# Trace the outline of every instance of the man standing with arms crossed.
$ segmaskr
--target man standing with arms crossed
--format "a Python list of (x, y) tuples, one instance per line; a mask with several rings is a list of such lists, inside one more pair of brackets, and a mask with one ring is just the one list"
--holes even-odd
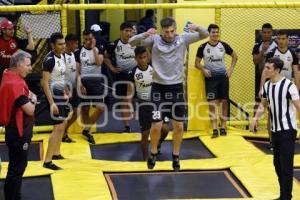
[(189, 44), (196, 42), (207, 37), (208, 33), (206, 29), (200, 26), (192, 24), (188, 28), (193, 32), (180, 35), (176, 35), (176, 23), (174, 19), (170, 17), (166, 17), (160, 21), (162, 31), (162, 35), (157, 35), (155, 29), (150, 29), (146, 32), (135, 36), (129, 39), (129, 43), (133, 46), (141, 44), (152, 49), (152, 65), (154, 70), (152, 90), (151, 91), (152, 101), (154, 105), (154, 109), (152, 113), (152, 123), (150, 131), (151, 143), (151, 153), (147, 162), (148, 169), (154, 169), (158, 151), (157, 148), (159, 141), (164, 117), (167, 116), (172, 119), (173, 131), (173, 168), (176, 172), (180, 170), (179, 157), (183, 134), (183, 124), (185, 113), (185, 103), (183, 87), (184, 54)]

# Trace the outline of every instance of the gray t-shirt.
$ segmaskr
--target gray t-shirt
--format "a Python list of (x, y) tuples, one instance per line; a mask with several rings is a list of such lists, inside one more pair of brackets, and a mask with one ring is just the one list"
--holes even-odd
[(139, 45), (143, 45), (152, 49), (152, 66), (154, 70), (153, 77), (153, 82), (165, 85), (171, 85), (181, 83), (183, 82), (184, 58), (184, 54), (189, 44), (196, 42), (207, 37), (208, 34), (206, 29), (200, 27), (200, 32), (186, 33), (181, 35), (177, 35), (172, 43), (168, 43), (163, 40), (162, 36), (158, 35), (147, 37), (144, 33), (134, 36), (130, 38), (129, 42), (132, 46)]

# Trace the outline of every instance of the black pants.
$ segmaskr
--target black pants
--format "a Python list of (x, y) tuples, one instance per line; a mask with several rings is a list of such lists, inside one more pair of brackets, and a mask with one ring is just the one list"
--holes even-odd
[(273, 161), (278, 179), (280, 187), (280, 199), (283, 200), (288, 200), (292, 199), (293, 176), (294, 151), (295, 149), (295, 142), (297, 131), (295, 130), (284, 130), (286, 131), (273, 132), (272, 135), (273, 148), (274, 156)]
[(4, 190), (5, 196), (5, 200), (17, 200), (21, 199), (21, 193), (22, 177), (24, 173), (27, 163), (28, 151), (32, 136), (32, 132), (24, 134), (22, 138), (19, 137), (18, 132), (16, 128), (10, 127), (5, 127), (5, 142), (8, 147), (9, 151), (9, 162), (7, 174), (5, 181)]

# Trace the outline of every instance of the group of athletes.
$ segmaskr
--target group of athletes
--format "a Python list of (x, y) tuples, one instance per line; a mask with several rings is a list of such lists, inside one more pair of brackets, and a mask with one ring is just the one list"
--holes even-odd
[[(37, 113), (44, 109), (48, 109), (52, 123), (54, 127), (49, 139), (48, 147), (43, 167), (55, 170), (62, 169), (52, 162), (53, 159), (64, 159), (60, 152), (61, 141), (72, 141), (66, 133), (68, 128), (76, 119), (80, 110), (82, 118), (83, 129), (82, 133), (90, 144), (96, 144), (90, 129), (105, 110), (104, 98), (111, 89), (115, 98), (122, 102), (121, 106), (123, 110), (122, 115), (124, 119), (125, 132), (130, 132), (129, 120), (132, 113), (131, 105), (135, 99), (142, 136), (141, 144), (144, 159), (147, 160), (148, 168), (152, 169), (155, 164), (156, 158), (160, 150), (160, 145), (167, 135), (169, 130), (168, 121), (172, 119), (174, 145), (173, 150), (173, 170), (180, 170), (179, 155), (183, 132), (183, 122), (186, 116), (185, 99), (183, 84), (183, 70), (184, 54), (189, 44), (196, 42), (207, 37), (208, 33), (206, 29), (194, 24), (189, 25), (190, 32), (182, 35), (177, 35), (175, 19), (165, 17), (161, 22), (163, 35), (156, 34), (156, 29), (152, 28), (146, 32), (136, 35), (132, 35), (133, 27), (131, 23), (125, 22), (120, 25), (120, 38), (108, 45), (97, 45), (94, 32), (86, 29), (83, 33), (83, 46), (78, 49), (78, 40), (75, 35), (70, 34), (65, 37), (60, 33), (53, 33), (50, 38), (51, 50), (45, 58), (43, 64), (42, 85), (46, 98), (41, 100), (40, 105), (37, 106)], [(115, 77), (113, 87), (109, 87), (107, 77), (102, 74), (101, 67), (103, 63), (114, 73)], [(148, 157), (148, 140), (150, 134), (151, 140), (151, 151)], [(67, 105), (71, 105), (73, 112), (68, 121), (69, 109)], [(92, 105), (94, 110), (91, 115), (89, 110)]]
[[(132, 24), (127, 22), (122, 23), (120, 27), (120, 38), (107, 45), (102, 44), (97, 41), (95, 35), (96, 28), (83, 31), (83, 45), (79, 48), (77, 35), (69, 34), (65, 37), (60, 33), (53, 33), (50, 38), (51, 50), (44, 59), (42, 69), (42, 79), (41, 83), (45, 96), (36, 106), (36, 96), (29, 91), (25, 94), (26, 98), (15, 98), (16, 106), (22, 108), (25, 114), (30, 115), (33, 108), (24, 108), (29, 103), (34, 105), (36, 114), (43, 110), (48, 110), (53, 130), (49, 138), (48, 146), (43, 167), (55, 170), (63, 169), (55, 164), (51, 160), (64, 159), (60, 151), (61, 141), (74, 142), (67, 134), (69, 126), (80, 116), (82, 117), (83, 133), (89, 143), (96, 144), (91, 131), (91, 127), (98, 120), (102, 113), (107, 111), (104, 103), (104, 99), (110, 91), (121, 102), (122, 114), (125, 129), (124, 132), (130, 132), (129, 120), (132, 113), (131, 105), (136, 102), (138, 117), (142, 134), (141, 144), (143, 156), (149, 169), (154, 169), (160, 150), (161, 144), (168, 134), (170, 118), (173, 129), (173, 141), (172, 166), (175, 171), (180, 171), (179, 158), (184, 129), (184, 121), (186, 117), (186, 105), (183, 82), (184, 66), (184, 55), (189, 45), (210, 36), (208, 40), (199, 47), (196, 56), (195, 67), (201, 70), (205, 78), (205, 85), (212, 126), (212, 138), (227, 135), (226, 124), (228, 117), (229, 79), (232, 75), (237, 61), (237, 55), (230, 45), (219, 40), (220, 28), (215, 24), (210, 24), (207, 29), (195, 24), (188, 24), (188, 32), (181, 34), (176, 34), (176, 23), (173, 18), (167, 17), (160, 20), (161, 34), (157, 34), (156, 28), (151, 28), (145, 32), (135, 35), (133, 34), (134, 28)], [(295, 52), (288, 47), (288, 34), (282, 30), (277, 33), (277, 42), (272, 40), (273, 30), (271, 24), (266, 23), (262, 27), (262, 41), (256, 44), (253, 49), (253, 61), (256, 66), (256, 101), (260, 103), (260, 98), (267, 96), (263, 90), (265, 81), (269, 78), (263, 71), (268, 58), (276, 57), (283, 61), (282, 75), (288, 79), (294, 81), (299, 89), (298, 58)], [(107, 76), (102, 73), (102, 66), (106, 66), (115, 76), (115, 82), (110, 86)], [(217, 117), (217, 107), (220, 103), (221, 110), (221, 125), (218, 130)], [(32, 130), (22, 129), (27, 137), (26, 141), (29, 145), (32, 135)], [(225, 66), (225, 54), (232, 56), (230, 67)], [(3, 77), (14, 76), (4, 70)], [(149, 134), (151, 141), (150, 151), (148, 154), (148, 142)], [(19, 117), (15, 118), (15, 130), (18, 125)], [(31, 58), (25, 53), (20, 53), (24, 58)], [(8, 84), (6, 77), (2, 85)], [(95, 108), (91, 114), (90, 110), (91, 106)], [(26, 76), (30, 69), (22, 75)], [(274, 114), (270, 117), (274, 122)], [(270, 145), (273, 140), (270, 135)]]

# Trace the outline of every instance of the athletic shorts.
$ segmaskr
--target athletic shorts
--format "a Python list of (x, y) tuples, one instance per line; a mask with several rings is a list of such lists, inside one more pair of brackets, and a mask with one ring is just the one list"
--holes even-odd
[[(141, 131), (143, 132), (150, 129), (151, 128), (152, 120), (152, 114), (154, 109), (154, 105), (151, 102), (143, 101), (138, 100), (138, 116), (140, 128)], [(164, 117), (164, 123), (169, 123), (169, 121), (168, 117)]]
[(53, 98), (53, 99), (59, 110), (59, 114), (57, 115), (52, 115), (50, 109), (50, 105), (45, 95), (43, 95), (40, 100), (40, 103), (36, 105), (35, 114), (36, 121), (39, 123), (35, 125), (54, 125), (63, 123), (63, 121), (67, 118), (70, 111), (70, 105), (65, 99), (57, 98)]
[(139, 102), (138, 107), (138, 116), (140, 128), (142, 132), (150, 129), (151, 128), (152, 118), (153, 105), (151, 105), (151, 102)]
[(80, 96), (80, 102), (85, 104), (88, 103), (92, 105), (93, 105), (105, 102), (104, 101), (104, 92), (103, 79), (102, 79), (98, 77), (83, 77), (85, 78), (81, 78), (81, 81), (86, 90), (87, 94), (82, 96)]
[(130, 82), (129, 79), (128, 73), (126, 70), (125, 72), (121, 72), (116, 74), (116, 80), (115, 80), (116, 82), (120, 81), (125, 83), (120, 83), (115, 86), (115, 90), (116, 90), (115, 94), (120, 98), (122, 97), (126, 97), (127, 95), (127, 85), (129, 84), (124, 82)]
[(183, 121), (185, 120), (186, 112), (186, 104), (184, 95), (183, 85), (182, 83), (178, 84), (170, 85), (164, 85), (156, 83), (153, 83), (151, 93), (151, 101), (152, 101), (154, 105), (154, 109), (152, 113), (152, 122), (157, 122), (161, 121), (166, 117), (167, 117), (176, 121)]
[(217, 77), (205, 78), (205, 84), (207, 99), (208, 101), (225, 99), (229, 99), (229, 79), (225, 76), (219, 76)]
[(72, 106), (72, 108), (77, 108), (79, 106), (80, 102), (80, 100), (77, 93), (77, 88), (74, 87), (73, 90), (71, 100), (70, 98), (69, 102)]

